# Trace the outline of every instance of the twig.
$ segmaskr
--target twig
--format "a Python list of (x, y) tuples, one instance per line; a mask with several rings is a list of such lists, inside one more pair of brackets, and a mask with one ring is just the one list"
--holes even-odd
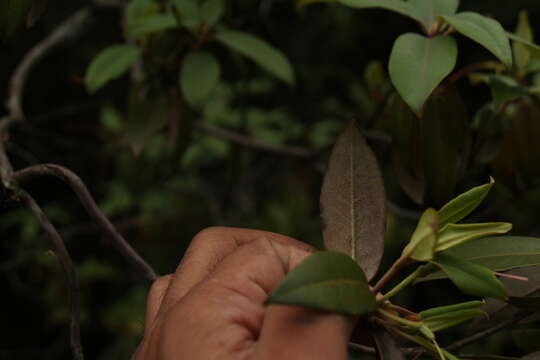
[(75, 193), (84, 207), (92, 218), (101, 226), (103, 231), (113, 240), (112, 243), (121, 254), (143, 275), (146, 280), (152, 282), (157, 278), (157, 274), (149, 264), (136, 252), (116, 229), (107, 217), (102, 213), (83, 181), (74, 173), (70, 170), (61, 166), (52, 164), (43, 164), (29, 167), (13, 173), (12, 178), (15, 183), (22, 183), (41, 176), (53, 176), (67, 183)]
[(84, 358), (80, 335), (80, 288), (77, 280), (73, 263), (69, 254), (61, 237), (56, 229), (33, 198), (25, 192), (21, 191), (21, 197), (32, 212), (42, 228), (50, 237), (55, 254), (60, 262), (65, 273), (70, 294), (70, 311), (71, 315), (70, 326), (70, 342), (73, 355), (75, 360), (83, 360)]
[(516, 314), (513, 318), (502, 322), (492, 327), (474, 334), (474, 335), (457, 341), (444, 348), (449, 351), (459, 349), (467, 345), (483, 339), (517, 323), (525, 318), (531, 314), (528, 312), (521, 312)]
[(309, 158), (313, 156), (315, 152), (302, 147), (283, 145), (272, 145), (235, 132), (227, 129), (222, 128), (203, 122), (199, 122), (196, 126), (198, 130), (199, 130), (213, 136), (233, 142), (242, 146), (262, 151), (283, 155), (301, 158)]
[(9, 115), (1, 126), (9, 126), (10, 122), (23, 121), (25, 117), (22, 105), (24, 94), (26, 81), (30, 72), (36, 63), (51, 50), (63, 42), (78, 34), (90, 16), (92, 10), (88, 7), (79, 10), (67, 19), (59, 26), (29, 51), (17, 67), (11, 79), (9, 97), (7, 101), (7, 106)]

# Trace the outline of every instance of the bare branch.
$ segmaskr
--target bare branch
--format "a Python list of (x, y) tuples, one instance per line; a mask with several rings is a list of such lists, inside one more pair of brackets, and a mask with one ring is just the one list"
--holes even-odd
[(70, 326), (70, 340), (72, 353), (75, 360), (83, 360), (84, 358), (80, 335), (80, 315), (81, 309), (80, 288), (77, 280), (73, 263), (62, 239), (55, 227), (46, 216), (40, 207), (30, 195), (21, 190), (21, 196), (27, 205), (44, 231), (49, 235), (54, 253), (57, 257), (63, 268), (66, 277), (70, 295), (70, 311), (71, 315)]
[(25, 117), (22, 105), (24, 94), (26, 81), (30, 72), (36, 63), (44, 57), (49, 52), (57, 46), (70, 38), (74, 37), (83, 29), (86, 22), (90, 18), (91, 11), (88, 6), (77, 11), (28, 52), (15, 70), (11, 80), (9, 97), (7, 101), (7, 105), (9, 116), (3, 122), (0, 127), (8, 127), (10, 122), (23, 121)]
[(309, 158), (313, 156), (315, 152), (305, 148), (295, 146), (281, 145), (276, 145), (265, 143), (250, 137), (235, 132), (227, 129), (221, 128), (204, 122), (200, 122), (196, 124), (197, 129), (210, 135), (227, 140), (245, 147), (276, 154), (302, 158)]
[(107, 217), (102, 213), (83, 181), (74, 173), (70, 170), (61, 166), (53, 164), (43, 164), (29, 167), (13, 173), (12, 178), (15, 183), (22, 183), (41, 176), (53, 176), (67, 183), (75, 193), (84, 207), (92, 218), (100, 225), (104, 233), (110, 237), (114, 246), (144, 277), (148, 281), (152, 282), (157, 278), (157, 274), (149, 264), (136, 252), (116, 229)]

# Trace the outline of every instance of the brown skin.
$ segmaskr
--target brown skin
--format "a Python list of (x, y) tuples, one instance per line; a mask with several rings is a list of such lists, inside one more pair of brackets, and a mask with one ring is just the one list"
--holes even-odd
[(233, 228), (208, 228), (196, 236), (174, 274), (159, 278), (153, 285), (148, 296), (144, 338), (131, 360), (214, 360), (262, 360), (271, 359), (290, 360), (347, 359), (346, 346), (354, 326), (354, 321), (344, 316), (297, 307), (280, 305), (262, 305), (267, 296), (289, 271), (315, 250), (307, 245), (286, 236), (263, 231)]

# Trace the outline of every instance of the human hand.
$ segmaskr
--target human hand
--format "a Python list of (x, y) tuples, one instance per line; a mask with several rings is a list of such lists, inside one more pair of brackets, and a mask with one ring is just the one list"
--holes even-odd
[(175, 273), (158, 279), (153, 285), (148, 296), (144, 338), (131, 360), (177, 360), (181, 359), (200, 360), (218, 359), (223, 360), (274, 359), (287, 360), (347, 359), (346, 346), (354, 326), (353, 320), (344, 316), (299, 307), (280, 305), (263, 305), (264, 300), (285, 275), (315, 250), (305, 244), (282, 235), (263, 231), (233, 228), (209, 228), (199, 233), (193, 240)]

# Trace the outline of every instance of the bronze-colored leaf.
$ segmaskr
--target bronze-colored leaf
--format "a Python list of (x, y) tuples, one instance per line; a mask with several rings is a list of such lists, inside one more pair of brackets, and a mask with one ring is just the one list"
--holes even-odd
[(333, 149), (321, 193), (321, 208), (324, 242), (327, 249), (346, 253), (355, 259), (361, 266), (369, 280), (376, 274), (381, 260), (384, 248), (385, 222), (385, 195), (383, 182), (375, 156), (356, 127), (355, 122), (351, 121), (344, 132), (339, 137)]

